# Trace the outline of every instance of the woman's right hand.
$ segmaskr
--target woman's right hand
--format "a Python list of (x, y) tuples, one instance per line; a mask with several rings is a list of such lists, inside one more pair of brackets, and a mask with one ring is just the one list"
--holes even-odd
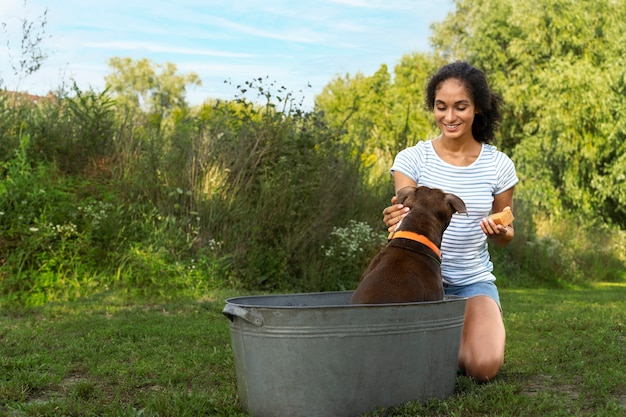
[(399, 221), (408, 213), (410, 209), (401, 204), (395, 204), (397, 197), (393, 196), (391, 200), (391, 206), (387, 207), (383, 210), (383, 221), (387, 227), (389, 232), (392, 232), (396, 228)]

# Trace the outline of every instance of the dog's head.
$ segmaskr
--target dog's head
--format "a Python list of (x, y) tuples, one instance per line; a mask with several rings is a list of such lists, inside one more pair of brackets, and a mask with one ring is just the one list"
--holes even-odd
[(397, 204), (402, 204), (410, 208), (409, 212), (399, 224), (398, 230), (407, 230), (417, 232), (425, 235), (439, 246), (443, 233), (450, 223), (453, 214), (458, 213), (468, 214), (465, 204), (462, 199), (455, 195), (438, 189), (421, 186), (416, 187), (406, 186), (397, 191)]

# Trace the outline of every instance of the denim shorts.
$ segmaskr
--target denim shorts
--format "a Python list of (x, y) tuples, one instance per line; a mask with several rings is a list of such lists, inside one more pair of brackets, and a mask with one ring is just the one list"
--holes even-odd
[(483, 281), (471, 284), (459, 286), (443, 283), (445, 295), (455, 295), (469, 298), (480, 295), (487, 296), (495, 301), (502, 312), (498, 290), (494, 282), (492, 281)]

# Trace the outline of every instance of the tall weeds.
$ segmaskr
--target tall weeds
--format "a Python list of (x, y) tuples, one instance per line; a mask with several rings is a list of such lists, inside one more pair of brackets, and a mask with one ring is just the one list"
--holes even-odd
[(217, 285), (261, 290), (306, 291), (332, 290), (356, 285), (363, 264), (382, 242), (356, 230), (352, 239), (360, 246), (359, 258), (328, 258), (328, 248), (336, 244), (335, 228), (346, 228), (353, 219), (373, 233), (385, 234), (379, 215), (390, 195), (389, 183), (377, 190), (367, 183), (358, 155), (338, 139), (338, 133), (327, 126), (321, 113), (297, 110), (279, 111), (270, 103), (259, 108), (244, 100), (206, 104), (195, 110), (183, 109), (156, 126), (149, 116), (114, 106), (105, 93), (78, 92), (72, 97), (60, 97), (38, 105), (21, 120), (0, 120), (14, 126), (20, 122), (21, 141), (7, 150), (13, 154), (3, 157), (0, 203), (2, 235), (0, 250), (0, 290), (7, 299), (33, 305), (57, 298), (70, 298), (102, 289), (114, 287), (149, 295), (199, 293)]
[(515, 237), (509, 245), (503, 248), (491, 247), (497, 278), (503, 278), (497, 282), (507, 287), (537, 288), (561, 288), (585, 286), (592, 282), (618, 282), (626, 279), (626, 232), (615, 226), (604, 224), (595, 219), (584, 218), (578, 214), (565, 212), (558, 216), (551, 216), (544, 212), (539, 212), (531, 205), (523, 201), (516, 201)]
[[(341, 138), (342, 132), (330, 127), (321, 111), (302, 112), (289, 97), (261, 89), (267, 103), (261, 107), (241, 98), (233, 101), (208, 103), (195, 109), (179, 108), (164, 119), (120, 106), (105, 93), (80, 92), (48, 98), (36, 103), (0, 94), (0, 300), (33, 305), (56, 299), (71, 299), (112, 287), (145, 296), (200, 295), (215, 287), (243, 288), (261, 291), (322, 291), (354, 288), (369, 259), (384, 243), (385, 231), (380, 214), (394, 191), (388, 176), (373, 181), (369, 166), (360, 157), (360, 152)], [(557, 286), (580, 285), (593, 280), (617, 280), (624, 277), (623, 232), (570, 216), (558, 223), (521, 202), (516, 205), (516, 239), (507, 249), (493, 249), (498, 276), (509, 286)], [(276, 101), (285, 107), (277, 110)]]

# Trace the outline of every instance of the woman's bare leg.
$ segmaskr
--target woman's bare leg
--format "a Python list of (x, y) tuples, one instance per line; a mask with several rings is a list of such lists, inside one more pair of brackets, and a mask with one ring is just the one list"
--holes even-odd
[(503, 364), (506, 334), (500, 308), (494, 300), (486, 296), (475, 296), (467, 300), (465, 316), (458, 363), (459, 368), (468, 376), (474, 378), (479, 382), (486, 382), (495, 378)]

